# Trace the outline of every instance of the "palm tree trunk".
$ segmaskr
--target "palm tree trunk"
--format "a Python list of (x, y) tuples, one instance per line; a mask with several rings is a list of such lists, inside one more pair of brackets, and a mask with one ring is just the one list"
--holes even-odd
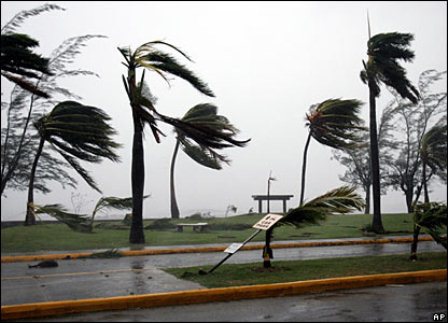
[(427, 184), (426, 167), (426, 163), (424, 159), (422, 161), (422, 177), (424, 192), (424, 203), (428, 203), (430, 202), (429, 197), (428, 189)]
[(139, 120), (135, 120), (138, 116), (134, 116), (134, 130), (133, 143), (132, 158), (131, 175), (132, 189), (133, 205), (132, 218), (129, 241), (132, 244), (141, 244), (145, 243), (145, 239), (143, 229), (143, 203), (144, 181), (145, 172), (144, 163), (143, 135), (142, 130), (143, 130)]
[(32, 167), (30, 175), (30, 180), (28, 190), (28, 194), (27, 209), (25, 221), (24, 225), (26, 226), (31, 225), (35, 225), (36, 223), (36, 218), (34, 208), (34, 184), (35, 174), (37, 167), (38, 161), (41, 155), (45, 141), (44, 137), (41, 137), (41, 138), (35, 158)]
[(309, 145), (311, 137), (311, 131), (309, 131), (309, 133), (304, 150), (302, 168), (302, 174), (301, 189), (300, 202), (300, 206), (302, 206), (303, 205), (305, 188), (305, 176), (306, 172), (307, 154)]
[(411, 246), (411, 251), (410, 260), (417, 260), (417, 253), (418, 239), (421, 228), (418, 225), (414, 224), (413, 240)]
[(132, 100), (138, 96), (135, 76), (136, 74), (135, 68), (130, 68), (128, 72), (128, 82), (132, 108), (134, 129), (132, 155), (131, 175), (132, 197), (133, 202), (132, 219), (129, 240), (130, 244), (141, 244), (145, 243), (145, 240), (143, 228), (143, 198), (145, 174), (143, 138), (143, 126), (137, 112), (139, 108), (134, 106), (136, 103)]
[(372, 180), (373, 202), (373, 213), (372, 230), (376, 233), (384, 233), (384, 229), (382, 224), (381, 211), (380, 181), (379, 162), (378, 135), (377, 137), (376, 109), (375, 95), (373, 91), (372, 81), (369, 81), (369, 92), (370, 114), (370, 138), (371, 162)]
[(273, 259), (273, 253), (271, 248), (270, 245), (272, 237), (272, 234), (273, 228), (271, 228), (267, 230), (265, 234), (265, 245), (263, 249), (263, 267), (266, 268), (271, 268), (271, 264), (270, 259)]
[(174, 219), (178, 219), (180, 218), (180, 214), (179, 209), (177, 203), (175, 192), (174, 175), (175, 162), (180, 144), (179, 140), (177, 140), (176, 143), (171, 162), (170, 175), (170, 194), (171, 218)]

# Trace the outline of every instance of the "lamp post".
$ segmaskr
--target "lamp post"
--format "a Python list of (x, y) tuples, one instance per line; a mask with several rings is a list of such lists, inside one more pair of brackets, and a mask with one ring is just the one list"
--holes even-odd
[(272, 171), (270, 171), (269, 178), (268, 178), (267, 195), (267, 213), (270, 213), (270, 181), (276, 181), (276, 178), (272, 177)]

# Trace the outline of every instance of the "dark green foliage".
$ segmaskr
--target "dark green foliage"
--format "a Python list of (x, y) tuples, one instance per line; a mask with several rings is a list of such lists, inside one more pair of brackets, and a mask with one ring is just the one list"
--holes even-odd
[(447, 233), (448, 217), (447, 208), (446, 204), (434, 202), (429, 203), (419, 203), (415, 206), (414, 219), (414, 226), (424, 230), (426, 233), (430, 234), (433, 239), (438, 243), (442, 244), (442, 246), (447, 250)]
[(365, 68), (361, 73), (361, 78), (364, 83), (372, 87), (375, 97), (378, 97), (380, 93), (380, 82), (393, 88), (404, 98), (408, 99), (415, 104), (419, 100), (420, 96), (418, 91), (407, 78), (406, 71), (396, 60), (402, 59), (407, 62), (412, 62), (414, 55), (413, 51), (409, 49), (410, 42), (414, 39), (413, 35), (408, 33), (401, 33), (394, 32), (390, 33), (383, 33), (375, 35), (368, 40), (367, 46), (368, 48), (367, 53), (369, 57), (367, 64), (364, 64)]
[(278, 225), (285, 224), (293, 225), (299, 227), (309, 224), (315, 224), (325, 219), (327, 215), (338, 214), (344, 214), (364, 209), (365, 204), (362, 198), (356, 193), (354, 187), (342, 186), (313, 199), (294, 209), (289, 210), (287, 214), (278, 222)]
[(356, 143), (361, 141), (359, 132), (366, 129), (362, 126), (363, 121), (359, 116), (360, 109), (362, 102), (354, 99), (350, 100), (330, 99), (311, 107), (309, 114), (306, 114), (307, 124), (312, 137), (322, 144), (337, 149), (354, 147)]
[(43, 139), (52, 144), (54, 149), (65, 158), (68, 163), (79, 173), (90, 186), (100, 192), (94, 181), (76, 160), (77, 159), (96, 163), (100, 162), (103, 157), (115, 161), (120, 161), (114, 150), (121, 146), (110, 138), (117, 132), (107, 123), (111, 119), (103, 110), (90, 106), (86, 106), (74, 101), (65, 101), (55, 106), (51, 113), (42, 117), (34, 123), (34, 125)]
[(50, 204), (42, 206), (36, 205), (35, 204), (34, 209), (36, 214), (47, 214), (55, 218), (59, 221), (66, 224), (68, 226), (73, 230), (79, 232), (88, 233), (92, 231), (92, 228), (90, 224), (90, 218), (86, 215), (70, 213), (60, 204)]
[(442, 171), (446, 171), (447, 167), (447, 125), (445, 119), (445, 124), (440, 124), (436, 125), (429, 130), (422, 138), (421, 151), (421, 158), (425, 161), (426, 165), (430, 167), (433, 172)]

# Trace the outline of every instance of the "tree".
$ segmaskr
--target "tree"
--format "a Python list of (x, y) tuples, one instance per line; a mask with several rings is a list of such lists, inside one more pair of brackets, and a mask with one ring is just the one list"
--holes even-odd
[[(361, 210), (366, 206), (363, 200), (355, 191), (355, 187), (342, 186), (315, 198), (296, 208), (292, 209), (278, 222), (270, 229), (273, 229), (282, 225), (291, 225), (300, 228), (305, 225), (316, 224), (325, 219), (327, 215), (338, 214), (344, 214), (352, 212), (355, 210)], [(264, 268), (267, 268), (271, 267), (270, 259), (272, 258), (272, 249), (270, 248), (271, 236), (267, 236), (264, 249), (263, 250)]]
[[(444, 204), (433, 202), (428, 203), (417, 203), (415, 207), (414, 218), (414, 224), (413, 241), (411, 245), (411, 251), (410, 260), (417, 260), (417, 253), (418, 239), (420, 232), (422, 229), (428, 233), (437, 243), (441, 244), (447, 250), (446, 231), (448, 222), (447, 213), (447, 206)], [(443, 237), (443, 232), (445, 233), (445, 237)]]
[(395, 125), (393, 134), (396, 145), (396, 149), (393, 155), (393, 161), (388, 165), (389, 171), (388, 179), (394, 188), (402, 190), (405, 196), (407, 210), (409, 213), (413, 212), (413, 207), (419, 198), (424, 186), (423, 183), (427, 183), (434, 178), (433, 174), (443, 178), (443, 172), (441, 170), (434, 174), (431, 172), (425, 175), (426, 179), (423, 181), (422, 154), (422, 148), (423, 138), (429, 127), (435, 123), (434, 119), (439, 117), (440, 114), (446, 114), (446, 92), (441, 92), (433, 93), (431, 90), (433, 83), (441, 79), (447, 72), (438, 72), (434, 70), (429, 70), (420, 74), (418, 88), (421, 95), (421, 100), (416, 104), (406, 102), (397, 95), (395, 95), (395, 105), (392, 111), (393, 115), (392, 123)]
[[(215, 96), (209, 87), (192, 72), (182, 65), (178, 63), (174, 57), (156, 48), (161, 45), (170, 48), (185, 58), (190, 60), (187, 55), (174, 46), (168, 43), (160, 41), (153, 41), (142, 45), (132, 52), (130, 48), (118, 48), (125, 60), (124, 64), (127, 69), (127, 77), (122, 77), (127, 94), (129, 99), (132, 112), (134, 130), (132, 154), (131, 179), (133, 203), (132, 217), (132, 221), (129, 240), (131, 244), (141, 244), (145, 242), (143, 228), (143, 199), (145, 172), (144, 163), (143, 130), (145, 124), (149, 125), (156, 141), (160, 142), (159, 134), (163, 134), (157, 127), (156, 118), (161, 115), (155, 110), (154, 103), (154, 97), (150, 94), (149, 89), (145, 84), (143, 71), (140, 82), (137, 82), (137, 68), (145, 68), (158, 74), (168, 82), (166, 74), (171, 74), (185, 80), (200, 92), (208, 96)], [(166, 117), (165, 122), (172, 120)]]
[(369, 91), (369, 121), (372, 181), (373, 195), (373, 211), (372, 230), (377, 233), (383, 233), (384, 230), (381, 217), (380, 186), (380, 175), (379, 154), (376, 115), (376, 99), (380, 94), (380, 87), (381, 83), (391, 87), (397, 91), (401, 97), (409, 99), (412, 103), (417, 103), (420, 94), (407, 78), (405, 69), (398, 62), (397, 60), (412, 61), (414, 57), (414, 53), (408, 47), (413, 38), (413, 34), (392, 32), (393, 33), (383, 33), (370, 37), (370, 25), (369, 28), (369, 39), (367, 43), (367, 51), (368, 59), (367, 63), (363, 61), (364, 68), (361, 72), (360, 77), (363, 82), (368, 85)]
[[(14, 87), (11, 93), (9, 102), (2, 102), (2, 109), (7, 109), (6, 122), (6, 127), (2, 128), (1, 189), (2, 197), (7, 187), (20, 190), (27, 189), (30, 176), (31, 155), (38, 147), (39, 135), (28, 128), (29, 124), (48, 111), (47, 109), (53, 107), (62, 100), (67, 99), (81, 100), (82, 98), (69, 90), (58, 85), (58, 79), (70, 76), (79, 76), (98, 75), (90, 71), (79, 69), (70, 69), (69, 65), (73, 62), (76, 56), (81, 53), (81, 47), (85, 46), (86, 41), (95, 38), (104, 38), (100, 35), (85, 35), (70, 38), (66, 40), (52, 52), (49, 58), (47, 67), (48, 73), (36, 71), (33, 78), (34, 82), (28, 81), (36, 90), (47, 93), (47, 98), (40, 96), (34, 92), (30, 93), (18, 86)], [(39, 168), (36, 172), (35, 189), (46, 193), (50, 192), (44, 183), (49, 180), (55, 180), (63, 186), (76, 187), (77, 181), (63, 169), (69, 168), (68, 164), (55, 158), (53, 153), (44, 150), (40, 158)], [(34, 9), (21, 11), (2, 28), (2, 34), (14, 33), (26, 18), (51, 10), (66, 10), (58, 6), (47, 4)]]
[(311, 137), (322, 144), (337, 149), (349, 148), (354, 147), (359, 140), (359, 131), (363, 129), (362, 124), (362, 120), (358, 115), (360, 107), (362, 103), (357, 100), (353, 100), (329, 99), (319, 104), (311, 106), (309, 114), (306, 114), (306, 119), (309, 132), (304, 150), (302, 168), (302, 178), (301, 185), (300, 206), (304, 201), (306, 165), (308, 149)]
[[(365, 193), (365, 198), (366, 206), (364, 211), (365, 215), (370, 213), (370, 200), (372, 180), (371, 176), (370, 161), (369, 134), (366, 132), (362, 132), (360, 144), (354, 149), (345, 149), (333, 150), (333, 157), (344, 166), (348, 169), (342, 176), (338, 176), (340, 180), (354, 186), (360, 186)], [(380, 121), (378, 132), (378, 139), (380, 154), (380, 172), (382, 178), (388, 178), (388, 170), (386, 166), (392, 163), (391, 149), (396, 149), (397, 145), (394, 141), (391, 132), (395, 126), (392, 124), (394, 104), (390, 104), (383, 111)], [(381, 194), (385, 194), (390, 183), (384, 180), (381, 184)]]
[(424, 202), (429, 204), (428, 179), (426, 171), (427, 165), (430, 169), (432, 174), (442, 172), (446, 172), (447, 168), (447, 129), (446, 118), (445, 118), (423, 135), (421, 142), (421, 147), (420, 151), (422, 163), (422, 183), (424, 191)]
[(208, 103), (204, 103), (195, 106), (188, 110), (181, 120), (192, 125), (200, 126), (215, 131), (219, 136), (219, 140), (222, 144), (216, 147), (212, 147), (203, 145), (195, 144), (190, 140), (185, 132), (180, 128), (175, 128), (176, 136), (176, 142), (171, 162), (170, 173), (170, 188), (171, 218), (178, 219), (180, 215), (175, 193), (174, 176), (174, 171), (177, 154), (180, 146), (188, 156), (199, 164), (206, 167), (219, 170), (224, 163), (229, 164), (230, 160), (222, 154), (218, 153), (218, 149), (235, 146), (243, 147), (248, 141), (235, 141), (232, 143), (224, 144), (225, 138), (232, 139), (239, 131), (235, 126), (231, 124), (225, 116), (218, 115), (216, 106)]
[(74, 101), (65, 101), (56, 105), (51, 112), (37, 120), (34, 124), (41, 138), (32, 166), (28, 192), (27, 214), (26, 215), (25, 225), (30, 225), (35, 224), (34, 199), (34, 180), (36, 168), (45, 143), (49, 142), (53, 147), (94, 190), (101, 191), (94, 180), (82, 166), (78, 163), (77, 159), (93, 163), (100, 163), (103, 157), (116, 162), (120, 160), (114, 150), (121, 146), (110, 137), (117, 132), (107, 123), (111, 119), (105, 112), (98, 108), (84, 105)]

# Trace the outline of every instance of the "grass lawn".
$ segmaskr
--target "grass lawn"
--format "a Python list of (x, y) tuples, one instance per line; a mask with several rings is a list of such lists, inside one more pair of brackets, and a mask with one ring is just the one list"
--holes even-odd
[(446, 252), (432, 252), (428, 253), (419, 253), (419, 261), (413, 262), (409, 260), (409, 254), (356, 257), (322, 259), (291, 261), (272, 261), (273, 268), (267, 270), (262, 267), (262, 259), (259, 263), (222, 265), (209, 275), (198, 275), (199, 269), (208, 270), (212, 267), (169, 268), (165, 271), (180, 278), (196, 282), (208, 288), (288, 282), (339, 277), (350, 276), (413, 271), (447, 268), (447, 256)]
[[(95, 227), (93, 233), (82, 233), (74, 232), (63, 223), (47, 224), (26, 227), (21, 226), (2, 228), (1, 233), (1, 253), (15, 253), (70, 250), (107, 249), (124, 247), (130, 247), (128, 242), (129, 236), (129, 226), (123, 225), (120, 220), (114, 223), (120, 228)], [(252, 225), (262, 218), (264, 214), (252, 214), (250, 215), (241, 215), (224, 218), (219, 218), (196, 220), (187, 219), (171, 220), (167, 219), (162, 221), (166, 227), (145, 229), (146, 246), (153, 246), (193, 244), (242, 242), (254, 232)], [(274, 241), (287, 240), (322, 239), (337, 238), (351, 238), (363, 236), (363, 227), (371, 223), (372, 216), (362, 214), (329, 216), (321, 225), (311, 225), (299, 229), (289, 226), (282, 226), (274, 230)], [(412, 214), (383, 214), (383, 224), (389, 235), (412, 234)], [(207, 222), (211, 225), (209, 232), (193, 232), (191, 227), (185, 228), (183, 232), (176, 232), (174, 223), (194, 223), (196, 222)], [(144, 220), (144, 226), (157, 224), (156, 220)], [(264, 241), (264, 234), (260, 233), (253, 241)]]

